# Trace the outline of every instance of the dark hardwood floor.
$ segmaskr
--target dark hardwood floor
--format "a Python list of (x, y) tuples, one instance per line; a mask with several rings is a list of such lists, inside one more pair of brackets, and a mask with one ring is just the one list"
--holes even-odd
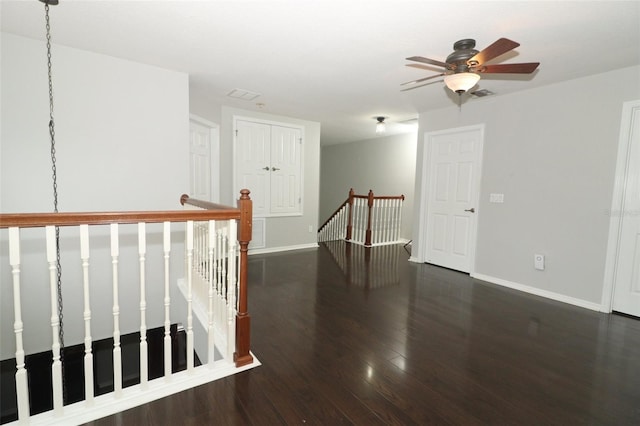
[(374, 248), (367, 254), (362, 247), (352, 247), (348, 257), (343, 242), (316, 249), (250, 257), (250, 311), (252, 318), (252, 350), (263, 366), (93, 422), (97, 425), (259, 425), (296, 424), (330, 425), (343, 424), (370, 425), (450, 424), (461, 425), (640, 425), (640, 320), (617, 315), (607, 315), (477, 281), (464, 274), (432, 266), (410, 263), (402, 246)]

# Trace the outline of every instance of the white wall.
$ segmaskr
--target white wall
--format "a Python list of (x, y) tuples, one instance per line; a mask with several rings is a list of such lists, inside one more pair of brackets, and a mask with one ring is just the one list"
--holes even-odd
[[(416, 217), (419, 217), (419, 200), (422, 189), (424, 142), (424, 132), (485, 123), (483, 171), (478, 218), (478, 234), (475, 275), (507, 285), (522, 286), (526, 290), (595, 309), (601, 304), (609, 219), (606, 213), (611, 208), (617, 146), (623, 102), (640, 98), (640, 67), (632, 67), (508, 95), (475, 100), (464, 104), (460, 112), (457, 107), (421, 113), (416, 184)], [(546, 270), (541, 272), (533, 268), (533, 253), (546, 255)], [(504, 204), (489, 204), (489, 193), (505, 193)], [(414, 228), (414, 248), (424, 236), (416, 224)]]
[[(317, 244), (317, 237), (319, 192), (320, 124), (316, 122), (223, 106), (222, 110), (221, 131), (221, 200), (223, 204), (234, 205), (240, 194), (233, 194), (233, 122), (234, 116), (294, 124), (304, 128), (303, 148), (304, 152), (303, 175), (303, 214), (299, 216), (266, 218), (265, 229), (265, 251), (302, 247), (309, 247)], [(259, 252), (253, 249), (250, 253)], [(313, 228), (309, 233), (309, 226)]]
[[(188, 75), (54, 44), (53, 58), (59, 211), (143, 210), (180, 209), (179, 195), (188, 191)], [(2, 33), (1, 67), (0, 210), (4, 212), (46, 212), (53, 210), (48, 128), (49, 113), (45, 47), (43, 42)], [(39, 257), (38, 238), (27, 232), (22, 252), (25, 263), (38, 261), (38, 268), (23, 268), (22, 298), (42, 308), (29, 307), (25, 311), (25, 346), (28, 352), (50, 349), (48, 286), (45, 263)], [(97, 269), (89, 278), (101, 288), (92, 298), (94, 314), (93, 338), (102, 338), (111, 335), (111, 312), (110, 267), (106, 247), (108, 240), (102, 231), (95, 231), (99, 237), (92, 249), (92, 261)], [(68, 344), (79, 342), (83, 333), (79, 259), (70, 255), (64, 257), (62, 266), (65, 307), (65, 332)], [(6, 253), (6, 231), (2, 229), (1, 289), (2, 359), (14, 356), (12, 288)], [(136, 240), (132, 230), (124, 232), (121, 238), (121, 276), (130, 271), (137, 274)], [(122, 284), (121, 312), (137, 312), (138, 296), (134, 283), (124, 280)], [(149, 283), (157, 281), (151, 253), (158, 247), (160, 233), (152, 233), (147, 263)], [(63, 229), (61, 245), (65, 251), (77, 252), (77, 241), (74, 235)], [(137, 315), (122, 323), (123, 332), (132, 332), (140, 326)], [(150, 311), (150, 323), (161, 317), (161, 313)], [(150, 291), (150, 300), (161, 300), (161, 294)], [(36, 330), (45, 330), (45, 335), (38, 335)], [(133, 254), (125, 259), (127, 251)]]
[(409, 240), (412, 236), (415, 173), (416, 167), (416, 152), (417, 134), (413, 133), (395, 135), (343, 144), (323, 146), (321, 151), (320, 194), (320, 225), (347, 199), (349, 189), (353, 188), (356, 194), (366, 195), (372, 189), (375, 195), (406, 195), (403, 208), (401, 238)]

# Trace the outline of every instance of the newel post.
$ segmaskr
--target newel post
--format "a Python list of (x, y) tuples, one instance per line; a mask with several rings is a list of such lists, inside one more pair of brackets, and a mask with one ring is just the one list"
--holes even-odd
[(353, 210), (353, 202), (355, 193), (353, 189), (354, 188), (351, 188), (348, 195), (348, 220), (345, 239), (346, 241), (350, 241), (352, 237)]
[(374, 199), (374, 195), (371, 189), (368, 194), (368, 200), (367, 204), (368, 206), (368, 210), (367, 227), (365, 235), (365, 246), (371, 246), (372, 242), (372, 232), (371, 228), (372, 218), (372, 214)]
[(250, 191), (246, 189), (242, 189), (240, 198), (238, 201), (238, 207), (240, 210), (240, 217), (238, 229), (238, 238), (240, 249), (240, 254), (238, 306), (236, 317), (236, 346), (234, 356), (234, 360), (237, 367), (249, 364), (253, 362), (253, 358), (250, 353), (250, 317), (248, 311), (248, 297), (247, 292), (248, 270), (248, 247), (252, 234), (252, 202), (249, 196)]

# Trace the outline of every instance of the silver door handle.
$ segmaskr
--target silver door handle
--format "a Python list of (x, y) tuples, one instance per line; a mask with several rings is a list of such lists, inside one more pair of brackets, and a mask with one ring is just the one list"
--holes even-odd
[(280, 170), (280, 168), (272, 167), (271, 171), (272, 169), (272, 171), (276, 171)]
[(473, 208), (469, 209), (465, 209), (464, 211), (468, 212), (475, 213), (475, 209)]

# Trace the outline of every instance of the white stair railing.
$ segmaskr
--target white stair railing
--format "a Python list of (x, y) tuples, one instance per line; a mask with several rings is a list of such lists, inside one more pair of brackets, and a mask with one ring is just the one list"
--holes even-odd
[(404, 196), (375, 196), (371, 190), (367, 195), (356, 195), (351, 188), (348, 198), (320, 228), (318, 232), (318, 242), (344, 240), (366, 246), (373, 246), (401, 243), (401, 219)]
[[(248, 329), (242, 331), (248, 339), (236, 342), (236, 317), (249, 318), (246, 309), (246, 281), (239, 284), (237, 271), (245, 267), (247, 240), (238, 241), (237, 236), (247, 235), (246, 230), (239, 232), (237, 226), (247, 227), (247, 212), (239, 209), (157, 212), (63, 213), (31, 214), (0, 214), (0, 244), (6, 244), (8, 255), (7, 262), (11, 268), (12, 287), (2, 285), (3, 294), (13, 293), (16, 371), (15, 378), (18, 424), (80, 424), (259, 365), (249, 352)], [(25, 297), (23, 277), (28, 278), (23, 272), (40, 266), (25, 262), (22, 256), (23, 230), (30, 228), (27, 242), (33, 250), (35, 233), (41, 235), (34, 243), (44, 251), (48, 270), (50, 322), (37, 327), (49, 327), (51, 335), (53, 409), (39, 414), (31, 415), (25, 345), (33, 348), (36, 333), (29, 313), (43, 310), (35, 298)], [(72, 252), (76, 256), (82, 291), (80, 315), (76, 319), (67, 312), (65, 319), (67, 323), (79, 322), (84, 325), (77, 342), (84, 345), (83, 372), (67, 371), (70, 367), (65, 364), (65, 375), (84, 375), (84, 397), (82, 401), (64, 405), (63, 362), (58, 330), (61, 324), (58, 315), (56, 244), (56, 227), (71, 228), (65, 235), (77, 235), (76, 242), (79, 252), (61, 250), (67, 266), (69, 261), (67, 254)], [(92, 331), (98, 325), (91, 309), (91, 296), (99, 289), (89, 279), (92, 275), (94, 247), (96, 255), (106, 252), (104, 261), (111, 264), (111, 322), (113, 346), (113, 392), (94, 396), (94, 355), (92, 351)], [(140, 383), (127, 387), (123, 380), (123, 358), (120, 337), (125, 323), (130, 324), (138, 317)], [(147, 329), (164, 326), (164, 378), (149, 380)], [(170, 332), (171, 324), (185, 321), (187, 370), (172, 372), (173, 353)], [(137, 224), (137, 260), (122, 259), (121, 236), (128, 241), (126, 224)], [(203, 320), (204, 333), (200, 336), (192, 319), (194, 300), (207, 306)], [(173, 281), (187, 290), (185, 300), (171, 299)], [(150, 288), (162, 296), (160, 306), (148, 306), (147, 293)], [(182, 272), (170, 267), (175, 256), (184, 256), (187, 268)], [(146, 271), (150, 268), (157, 268), (162, 279), (149, 282)], [(138, 299), (138, 309), (121, 310), (121, 303), (133, 299)], [(155, 231), (149, 231), (147, 224), (162, 223), (160, 245)], [(201, 365), (195, 366), (194, 347), (205, 347), (205, 352), (200, 354)], [(160, 323), (149, 324), (149, 309), (159, 313)], [(110, 224), (107, 236), (99, 226), (94, 232), (94, 225)], [(68, 347), (74, 341), (68, 333), (65, 340)], [(239, 300), (244, 300), (244, 311), (238, 311)], [(250, 201), (246, 190), (246, 198), (249, 202), (248, 224), (250, 229)], [(239, 254), (244, 254), (245, 261), (238, 265)], [(172, 242), (172, 232), (180, 238)], [(138, 268), (124, 267), (136, 263)], [(185, 278), (175, 280), (181, 273)]]

